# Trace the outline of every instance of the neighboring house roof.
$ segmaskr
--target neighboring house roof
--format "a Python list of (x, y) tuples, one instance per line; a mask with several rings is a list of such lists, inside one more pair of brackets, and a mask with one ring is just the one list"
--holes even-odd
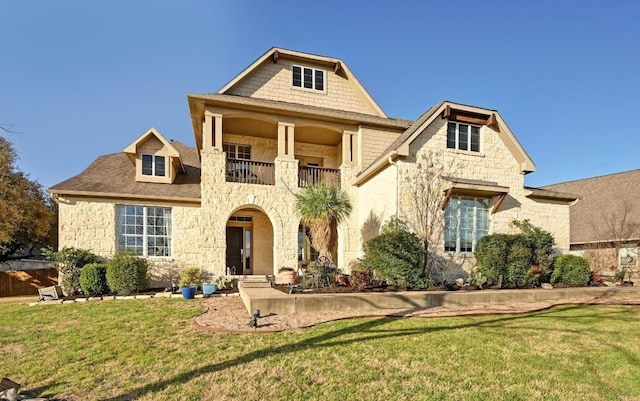
[(225, 94), (242, 81), (262, 64), (266, 62), (276, 62), (279, 57), (283, 57), (296, 60), (327, 64), (331, 65), (336, 73), (342, 72), (347, 79), (354, 83), (356, 88), (377, 113), (381, 117), (386, 118), (387, 116), (341, 59), (300, 52), (276, 47), (272, 47), (217, 92), (220, 94)]
[[(412, 120), (397, 119), (327, 108), (279, 101), (229, 95), (219, 94), (188, 94), (187, 97), (192, 120), (193, 132), (202, 132), (202, 124), (206, 105), (223, 106), (231, 106), (235, 108), (258, 112), (274, 112), (285, 115), (307, 117), (319, 120), (336, 121), (351, 124), (365, 124), (400, 129), (405, 129), (412, 124)], [(196, 134), (195, 139), (197, 149), (201, 148), (202, 137)]]
[(640, 239), (640, 207), (637, 202), (640, 197), (640, 169), (619, 173), (544, 186), (545, 190), (559, 191), (575, 193), (581, 195), (581, 200), (571, 206), (570, 244), (578, 244), (613, 241), (629, 239)]
[(496, 110), (487, 109), (474, 106), (469, 106), (448, 101), (444, 101), (432, 107), (423, 114), (376, 159), (358, 175), (355, 184), (358, 185), (364, 182), (388, 166), (390, 162), (399, 156), (409, 156), (409, 145), (437, 118), (443, 113), (450, 108), (466, 112), (493, 116), (497, 131), (503, 141), (520, 165), (521, 171), (526, 174), (535, 171), (535, 165), (508, 126)]
[(95, 196), (111, 198), (123, 198), (196, 202), (200, 202), (200, 164), (196, 149), (185, 145), (179, 142), (171, 142), (172, 148), (178, 152), (183, 163), (185, 172), (178, 175), (173, 184), (141, 182), (137, 182), (135, 166), (125, 152), (111, 154), (98, 157), (89, 167), (79, 174), (48, 189), (49, 194), (61, 196), (67, 195), (86, 196)]

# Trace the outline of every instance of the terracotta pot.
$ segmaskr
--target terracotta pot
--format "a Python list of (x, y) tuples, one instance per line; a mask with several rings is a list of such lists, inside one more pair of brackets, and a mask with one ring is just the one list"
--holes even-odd
[(279, 273), (280, 281), (284, 284), (293, 284), (295, 281), (297, 277), (297, 272), (293, 271), (285, 271)]

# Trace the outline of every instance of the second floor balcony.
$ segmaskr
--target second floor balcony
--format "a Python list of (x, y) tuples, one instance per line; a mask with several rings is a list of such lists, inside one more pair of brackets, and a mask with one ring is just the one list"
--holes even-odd
[(275, 167), (274, 163), (270, 163), (238, 159), (227, 159), (226, 168), (226, 182), (235, 182), (255, 184), (266, 185), (275, 185)]

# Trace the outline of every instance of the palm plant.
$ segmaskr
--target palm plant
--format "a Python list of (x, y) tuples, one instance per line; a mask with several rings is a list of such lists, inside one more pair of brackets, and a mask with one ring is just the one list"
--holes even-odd
[(319, 253), (320, 257), (326, 257), (333, 261), (337, 234), (337, 225), (349, 216), (352, 210), (352, 205), (346, 192), (336, 185), (323, 182), (309, 185), (302, 189), (296, 196), (296, 208), (301, 217), (302, 223), (308, 226), (311, 234), (311, 244)]

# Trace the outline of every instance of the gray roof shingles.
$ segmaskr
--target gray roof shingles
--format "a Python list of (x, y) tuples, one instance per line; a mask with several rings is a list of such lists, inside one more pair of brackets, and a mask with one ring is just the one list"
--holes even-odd
[(100, 156), (81, 173), (49, 188), (49, 192), (61, 194), (79, 192), (90, 192), (113, 195), (115, 197), (141, 197), (145, 196), (175, 198), (200, 199), (200, 164), (196, 149), (185, 145), (179, 142), (171, 142), (175, 149), (180, 153), (185, 172), (179, 173), (173, 184), (140, 182), (135, 181), (135, 166), (124, 152)]
[[(637, 201), (640, 196), (640, 169), (625, 172), (590, 178), (544, 186), (543, 189), (579, 194), (581, 198), (577, 203), (571, 206), (571, 243), (575, 244), (625, 239), (640, 239), (640, 206)], [(618, 224), (622, 221), (622, 214), (627, 214), (627, 229), (626, 238), (612, 238), (614, 230), (608, 228), (612, 222)]]

